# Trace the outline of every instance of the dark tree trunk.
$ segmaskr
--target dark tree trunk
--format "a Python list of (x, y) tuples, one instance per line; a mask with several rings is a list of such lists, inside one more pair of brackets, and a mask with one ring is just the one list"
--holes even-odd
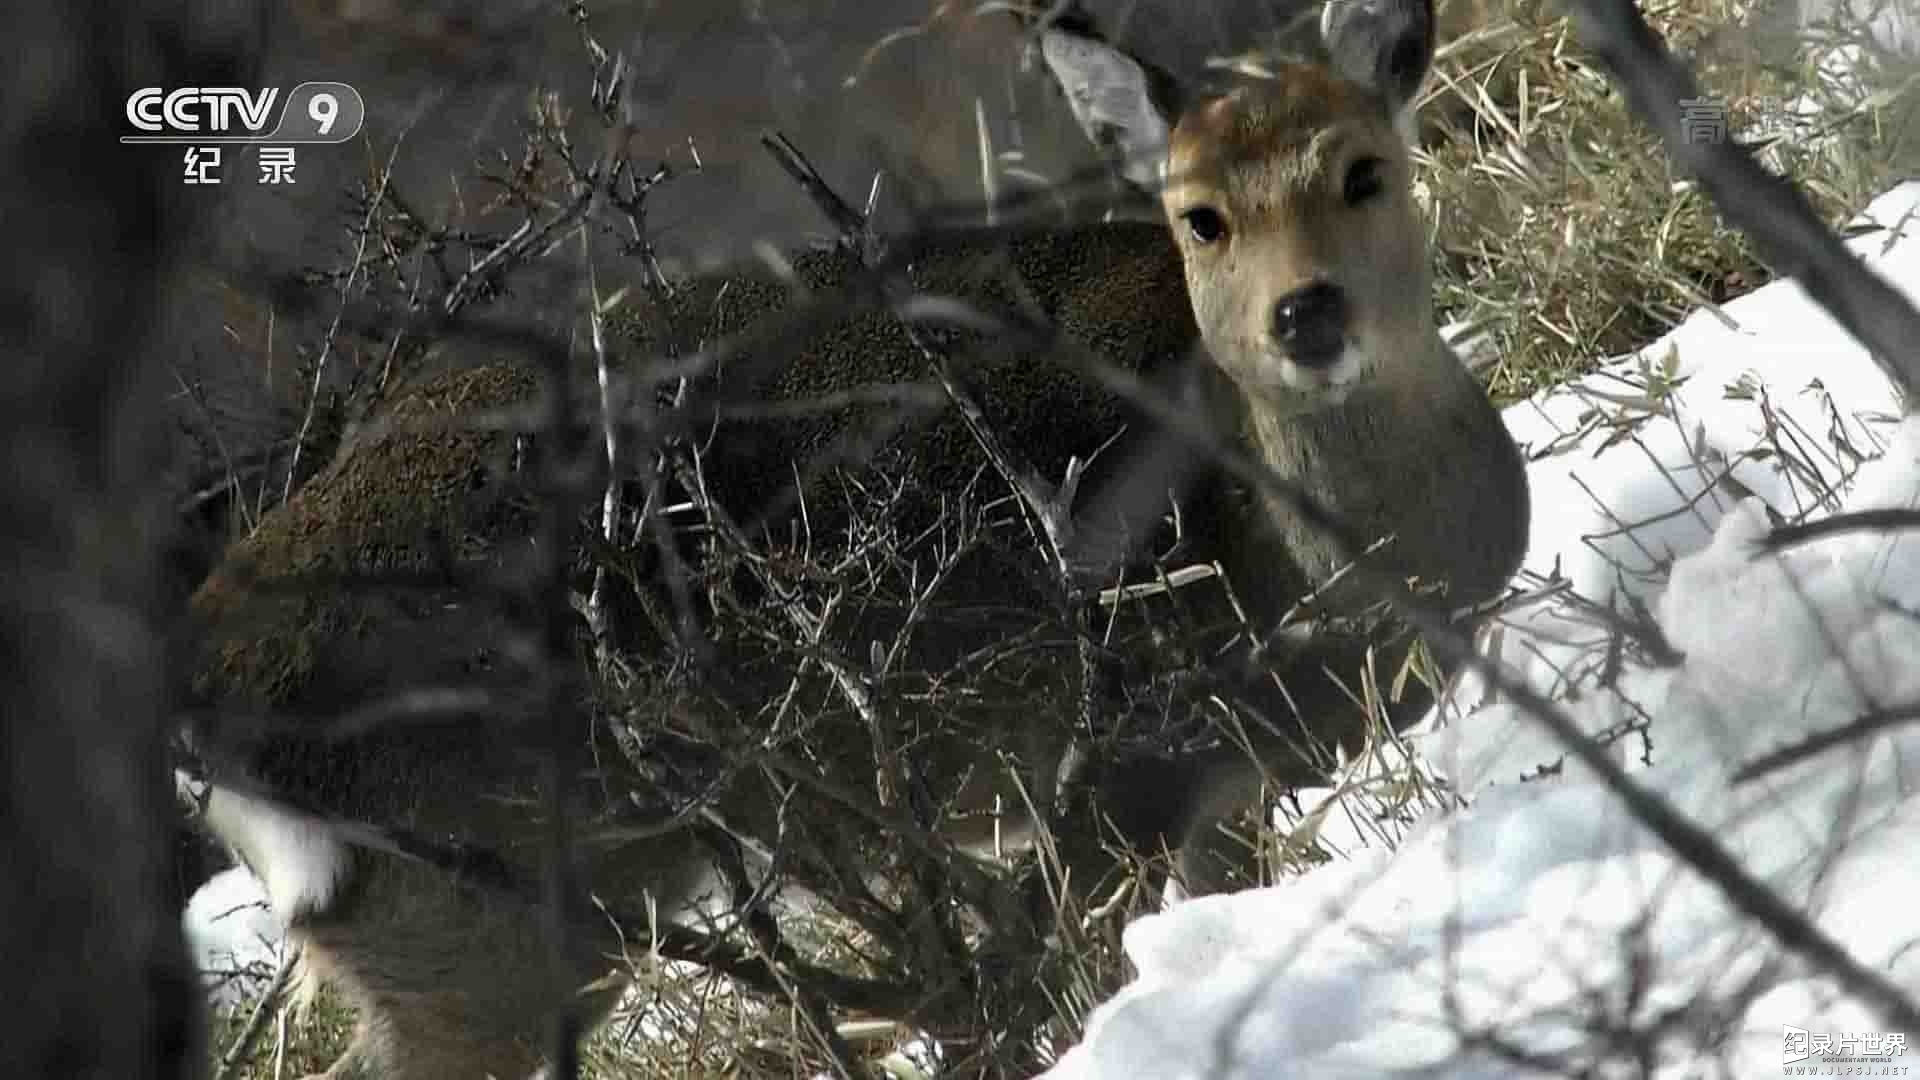
[(179, 149), (121, 146), (126, 95), (142, 86), (247, 85), (258, 16), (232, 2), (76, 0), (8, 5), (0, 79), (0, 219), (6, 250), (0, 264), (0, 700), (0, 994), (7, 1033), (0, 1041), (0, 1076), (128, 1079), (194, 1076), (201, 1071), (199, 1006), (170, 889), (169, 784), (162, 751), (163, 683), (156, 586), (163, 373), (156, 354), (168, 285), (189, 239), (220, 191), (182, 186)]

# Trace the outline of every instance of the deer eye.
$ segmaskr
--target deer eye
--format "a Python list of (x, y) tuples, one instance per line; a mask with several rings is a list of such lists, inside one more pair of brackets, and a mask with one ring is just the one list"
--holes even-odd
[(1189, 231), (1197, 242), (1203, 245), (1212, 244), (1225, 234), (1227, 226), (1223, 217), (1213, 208), (1205, 206), (1197, 206), (1184, 212), (1181, 216)]
[(1385, 162), (1377, 157), (1362, 157), (1351, 164), (1343, 181), (1343, 197), (1348, 206), (1356, 207), (1380, 195), (1384, 190), (1383, 173)]

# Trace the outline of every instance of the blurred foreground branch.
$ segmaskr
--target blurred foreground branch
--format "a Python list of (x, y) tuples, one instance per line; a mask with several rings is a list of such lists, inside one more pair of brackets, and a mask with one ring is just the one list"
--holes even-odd
[(1571, 0), (1570, 8), (1577, 31), (1625, 93), (1634, 111), (1656, 131), (1673, 159), (1700, 184), (1727, 221), (1748, 235), (1776, 273), (1796, 279), (1815, 301), (1867, 348), (1909, 401), (1920, 386), (1920, 357), (1913, 350), (1920, 337), (1920, 315), (1895, 288), (1856, 258), (1791, 180), (1767, 172), (1748, 149), (1730, 138), (1695, 138), (1686, 119), (1686, 104), (1702, 99), (1702, 90), (1686, 64), (1673, 55), (1630, 0)]
[(215, 190), (183, 187), (176, 155), (119, 145), (125, 98), (140, 86), (249, 85), (260, 14), (244, 4), (74, 2), (11, 8), (14, 38), (36, 61), (5, 65), (0, 94), (11, 104), (0, 124), (0, 216), (10, 223), (9, 259), (0, 279), (0, 350), (8, 359), (0, 410), (0, 669), (8, 673), (0, 690), (0, 851), (0, 999), (8, 1002), (9, 1037), (0, 1041), (0, 1075), (134, 1080), (202, 1074), (199, 996), (167, 885), (172, 797), (162, 761), (162, 651), (154, 625), (158, 601), (156, 545), (165, 508), (156, 479), (164, 386), (150, 357), (182, 248)]

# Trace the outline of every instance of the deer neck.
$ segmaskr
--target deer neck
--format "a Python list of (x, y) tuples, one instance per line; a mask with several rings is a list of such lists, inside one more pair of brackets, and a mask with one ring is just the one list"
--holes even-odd
[[(1367, 558), (1377, 568), (1397, 575), (1458, 582), (1454, 594), (1465, 604), (1510, 572), (1506, 521), (1524, 498), (1524, 474), (1501, 419), (1477, 383), (1436, 334), (1427, 354), (1356, 390), (1340, 404), (1303, 413), (1272, 409), (1251, 396), (1244, 401), (1243, 428), (1249, 446), (1266, 466), (1344, 524), (1361, 544), (1387, 543)], [(1347, 561), (1338, 542), (1306, 522), (1286, 499), (1264, 496), (1269, 538), (1277, 540), (1311, 588), (1324, 586)], [(1357, 587), (1329, 590), (1327, 599), (1334, 608), (1350, 608), (1367, 590)]]

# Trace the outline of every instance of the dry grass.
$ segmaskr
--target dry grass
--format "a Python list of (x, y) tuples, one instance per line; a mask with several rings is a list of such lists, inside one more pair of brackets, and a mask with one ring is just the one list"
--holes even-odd
[[(1746, 240), (1723, 226), (1705, 196), (1674, 172), (1652, 136), (1632, 118), (1624, 101), (1581, 51), (1556, 6), (1539, 0), (1506, 0), (1505, 15), (1444, 49), (1428, 106), (1430, 137), (1424, 168), (1439, 259), (1437, 299), (1446, 318), (1465, 320), (1492, 336), (1499, 359), (1490, 381), (1498, 397), (1524, 396), (1655, 338), (1695, 308), (1722, 303), (1771, 280)], [(1915, 101), (1904, 65), (1882, 57), (1865, 72), (1871, 101), (1816, 73), (1834, 45), (1757, 30), (1761, 18), (1748, 0), (1656, 0), (1643, 8), (1676, 50), (1692, 60), (1731, 137), (1762, 145), (1770, 167), (1792, 174), (1835, 225), (1920, 161), (1910, 127)]]
[[(268, 1019), (249, 1055), (236, 1062), (228, 1080), (275, 1080), (279, 1077), (302, 1077), (323, 1071), (345, 1050), (353, 1030), (354, 1014), (329, 991), (321, 990), (303, 1014), (283, 1010)], [(217, 1062), (241, 1036), (253, 1006), (252, 999), (215, 1013), (208, 1043)]]

